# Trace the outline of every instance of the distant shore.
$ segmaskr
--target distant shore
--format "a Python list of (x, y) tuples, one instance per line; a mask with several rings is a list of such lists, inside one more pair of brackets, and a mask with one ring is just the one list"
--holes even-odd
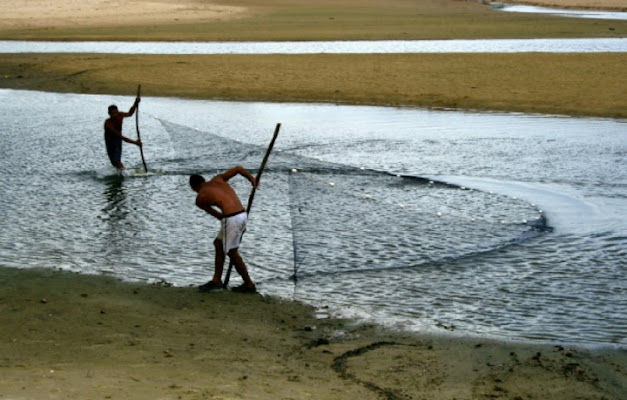
[[(458, 337), (445, 328), (440, 336), (401, 332), (334, 318), (317, 319), (313, 308), (287, 299), (227, 292), (212, 294), (162, 284), (128, 283), (108, 277), (56, 272), (52, 264), (48, 270), (0, 268), (0, 399), (244, 399), (248, 400), (307, 399), (343, 400), (414, 399), (536, 399), (571, 400), (575, 398), (622, 400), (627, 390), (627, 353), (622, 349), (587, 349), (557, 344), (536, 344)], [(134, 95), (137, 84), (142, 84), (143, 95), (251, 101), (322, 101), (340, 103), (533, 112), (626, 118), (626, 54), (402, 55), (141, 56), (80, 54), (0, 54), (0, 87), (78, 93), (105, 93)], [(114, 9), (108, 0), (58, 1), (33, 0), (0, 3), (0, 39), (59, 40), (290, 40), (515, 37), (627, 37), (627, 23), (494, 14), (477, 1), (323, 0), (308, 8), (306, 2), (231, 0), (220, 2), (130, 0)], [(615, 0), (604, 0), (605, 7)]]
[[(0, 87), (7, 88), (80, 93), (131, 95), (138, 84), (142, 84), (144, 95), (240, 101), (305, 102), (519, 112), (618, 118), (627, 118), (626, 77), (627, 53), (571, 54), (521, 53), (516, 54), (362, 54), (266, 55), (182, 55), (24, 54), (0, 54)], [(324, 1), (314, 8), (293, 7), (279, 0), (271, 0), (261, 3), (250, 0), (229, 1), (215, 4), (193, 2), (161, 3), (148, 14), (146, 0), (132, 0), (124, 4), (123, 19), (102, 0), (86, 0), (83, 7), (77, 8), (69, 1), (50, 2), (32, 0), (26, 3), (0, 4), (0, 39), (59, 40), (249, 40), (262, 41), (285, 40), (349, 40), (398, 39), (627, 37), (627, 21), (610, 21), (498, 12), (476, 1), (441, 1), (373, 0), (366, 3), (356, 0)], [(590, 1), (590, 7), (610, 7), (616, 4), (615, 0)]]
[(172, 55), (32, 54), (0, 55), (0, 64), (5, 77), (0, 87), (72, 93), (132, 95), (140, 83), (145, 97), (156, 96), (239, 101), (295, 102), (318, 102), (342, 104), (419, 107), (437, 109), (477, 110), (620, 118), (627, 118), (627, 79), (624, 67), (627, 63), (627, 53), (573, 54), (523, 53), (519, 54), (409, 54), (355, 55), (333, 54), (309, 55)]

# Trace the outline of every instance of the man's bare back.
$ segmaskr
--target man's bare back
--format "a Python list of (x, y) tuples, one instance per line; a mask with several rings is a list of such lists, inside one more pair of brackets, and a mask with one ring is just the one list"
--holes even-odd
[[(244, 210), (240, 200), (232, 188), (221, 175), (217, 175), (210, 180), (202, 184), (197, 196), (196, 201), (197, 206), (213, 215), (219, 219), (221, 219), (223, 215), (230, 215)], [(221, 211), (221, 215), (217, 215), (213, 212), (217, 211), (211, 207), (213, 206), (218, 207)], [(211, 208), (212, 212), (206, 208)]]
[[(237, 166), (221, 174), (216, 175), (208, 181), (202, 181), (191, 187), (198, 193), (196, 200), (196, 205), (219, 220), (226, 216), (243, 211), (244, 208), (236, 193), (227, 181), (238, 174), (241, 175), (250, 181), (252, 185), (256, 188), (256, 180), (247, 170), (240, 166)], [(215, 208), (219, 208), (219, 211)]]

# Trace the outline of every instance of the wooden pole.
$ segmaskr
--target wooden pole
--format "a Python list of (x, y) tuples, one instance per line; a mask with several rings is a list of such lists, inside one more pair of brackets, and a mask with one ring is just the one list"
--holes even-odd
[[(136, 128), (138, 140), (141, 140), (138, 120), (139, 118), (139, 105), (138, 103), (135, 111), (136, 119)], [(140, 153), (145, 172), (147, 173), (148, 172), (143, 152), (143, 145), (139, 146), (140, 150)], [(139, 99), (141, 95), (141, 85), (138, 85), (137, 94), (137, 98)]]
[[(265, 167), (279, 132), (281, 124), (277, 123), (272, 139), (266, 152), (256, 177), (257, 186), (259, 185), (260, 179)], [(252, 205), (256, 190), (254, 186), (249, 196), (246, 212), (249, 216)], [(234, 264), (230, 258), (229, 265), (223, 286), (226, 288), (229, 282), (232, 269)]]

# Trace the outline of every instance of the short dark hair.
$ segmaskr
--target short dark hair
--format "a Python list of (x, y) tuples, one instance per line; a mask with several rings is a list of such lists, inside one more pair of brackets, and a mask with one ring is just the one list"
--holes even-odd
[(119, 108), (115, 105), (113, 104), (108, 107), (108, 111), (111, 112), (112, 110), (116, 110)]
[(196, 188), (200, 186), (201, 184), (205, 182), (205, 180), (203, 176), (196, 174), (192, 174), (189, 179), (189, 183), (192, 188)]

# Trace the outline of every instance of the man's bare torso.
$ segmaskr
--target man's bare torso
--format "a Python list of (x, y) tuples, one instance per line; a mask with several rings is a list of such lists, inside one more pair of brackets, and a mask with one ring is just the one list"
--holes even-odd
[(223, 215), (233, 214), (243, 210), (244, 209), (237, 195), (230, 185), (219, 175), (204, 183), (198, 193), (196, 200), (196, 204), (201, 208), (205, 210), (213, 206), (219, 208)]

